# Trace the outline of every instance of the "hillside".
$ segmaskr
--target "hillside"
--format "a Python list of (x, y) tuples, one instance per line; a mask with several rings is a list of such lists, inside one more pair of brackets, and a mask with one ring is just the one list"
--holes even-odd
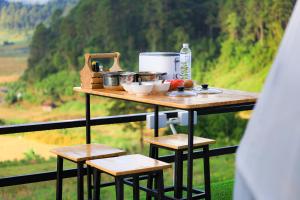
[(66, 15), (72, 7), (79, 1), (77, 0), (52, 0), (45, 4), (26, 4), (19, 2), (9, 2), (4, 0), (0, 0), (0, 29), (17, 31), (30, 30), (34, 29), (38, 24), (43, 23), (49, 24), (51, 16), (58, 10), (62, 10)]
[(200, 82), (204, 81), (217, 86), (245, 89), (255, 91), (259, 90), (269, 69), (293, 7), (294, 0), (268, 0), (264, 1), (256, 0), (207, 0), (203, 1), (191, 0), (172, 1), (146, 0), (127, 0), (112, 2), (108, 0), (99, 1), (95, 0), (83, 0), (66, 16), (57, 16), (49, 28), (41, 25), (35, 31), (29, 62), (29, 67), (25, 74), (25, 80), (31, 81), (43, 79), (46, 75), (56, 73), (62, 70), (79, 70), (83, 64), (82, 55), (86, 52), (103, 52), (120, 51), (122, 55), (122, 65), (131, 70), (137, 69), (138, 53), (142, 51), (179, 51), (183, 42), (189, 42), (193, 52), (193, 78)]

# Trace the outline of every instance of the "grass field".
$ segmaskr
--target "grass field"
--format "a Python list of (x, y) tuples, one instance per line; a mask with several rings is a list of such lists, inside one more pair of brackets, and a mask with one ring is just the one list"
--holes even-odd
[[(30, 32), (26, 33), (8, 32), (10, 31), (1, 30), (0, 33), (0, 84), (2, 83), (13, 82), (17, 80), (23, 73), (27, 66), (27, 60), (29, 52), (29, 41), (32, 33)], [(13, 44), (11, 45), (3, 45), (4, 40), (5, 41), (13, 42)]]
[[(222, 156), (224, 157), (212, 158), (211, 162), (212, 190), (212, 199), (219, 200), (228, 200), (232, 199), (233, 181), (233, 171), (234, 169), (233, 164), (234, 156)], [(0, 189), (0, 199), (9, 200), (23, 200), (54, 199), (55, 195), (55, 181), (48, 181), (39, 183), (29, 184), (18, 186), (5, 187)], [(55, 170), (56, 163), (54, 159), (37, 163), (33, 163), (35, 162), (19, 165), (0, 166), (0, 177), (6, 176), (10, 176), (18, 174), (25, 174), (34, 173), (41, 171)], [(76, 178), (71, 178), (69, 179), (65, 179), (63, 191), (64, 199), (76, 199)], [(195, 162), (194, 183), (198, 189), (203, 188), (202, 163), (200, 160)], [(114, 187), (110, 187), (102, 190), (102, 195), (100, 196), (104, 199), (114, 199)], [(172, 181), (172, 170), (165, 170), (165, 185), (171, 185)], [(132, 199), (132, 195), (131, 188), (126, 187), (125, 196), (128, 200)], [(65, 168), (72, 168), (76, 166), (69, 162), (65, 164)], [(111, 178), (107, 176), (103, 176), (103, 182), (111, 180)], [(145, 182), (141, 183), (145, 185)], [(173, 194), (167, 193), (171, 195)]]

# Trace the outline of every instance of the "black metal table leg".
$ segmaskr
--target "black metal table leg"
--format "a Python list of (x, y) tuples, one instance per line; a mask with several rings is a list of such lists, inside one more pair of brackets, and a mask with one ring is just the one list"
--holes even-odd
[(62, 180), (63, 172), (63, 158), (59, 156), (57, 156), (57, 172), (56, 189), (56, 200), (62, 200), (62, 182), (63, 178)]
[[(154, 137), (158, 137), (159, 135), (159, 107), (160, 106), (156, 105), (154, 107)], [(154, 152), (154, 158), (156, 158), (157, 160), (158, 156), (158, 148), (154, 146), (153, 148)]]
[[(86, 144), (90, 144), (91, 142), (91, 132), (90, 115), (90, 94), (86, 94)], [(92, 193), (91, 189), (92, 181), (91, 176), (92, 178), (91, 171), (88, 166), (87, 171), (87, 181), (88, 195), (88, 199), (91, 200), (92, 198)]]
[(140, 199), (139, 196), (140, 196), (139, 193), (139, 178), (138, 176), (134, 176), (133, 179), (133, 198), (134, 200), (138, 200)]
[[(159, 117), (159, 107), (158, 105), (154, 105), (154, 137), (158, 137), (159, 135)], [(157, 159), (158, 157), (158, 148), (150, 144), (149, 157)], [(147, 186), (150, 189), (154, 188), (153, 187), (153, 176), (150, 174), (148, 179)], [(150, 193), (147, 193), (147, 195), (146, 200), (151, 200), (152, 198)], [(157, 187), (155, 182), (155, 188)]]
[(79, 200), (83, 200), (84, 198), (84, 182), (83, 178), (84, 174), (83, 162), (78, 162), (77, 165), (77, 199)]
[(116, 200), (124, 200), (124, 186), (123, 181), (121, 177), (116, 177), (115, 179), (116, 195)]
[(206, 145), (203, 147), (204, 159), (203, 157), (204, 167), (204, 174), (205, 190), (205, 194), (206, 200), (210, 200), (211, 199), (211, 195), (210, 178), (210, 172), (209, 155), (209, 147), (210, 146)]
[(158, 199), (160, 200), (164, 200), (164, 183), (163, 172), (162, 170), (158, 172), (157, 171), (156, 179), (157, 185)]
[(100, 171), (98, 169), (94, 168), (93, 170), (94, 178), (94, 185), (93, 196), (93, 200), (100, 200), (100, 189), (101, 175)]
[(89, 144), (91, 143), (90, 126), (90, 95), (88, 94), (86, 94), (86, 143)]
[(87, 166), (87, 175), (88, 173), (87, 180), (87, 186), (88, 196), (88, 200), (92, 200), (92, 170), (90, 166)]
[(174, 182), (174, 197), (178, 199), (182, 198), (183, 184), (183, 151), (181, 150), (176, 150), (175, 153), (175, 159)]
[(193, 179), (193, 144), (194, 126), (194, 112), (193, 110), (189, 110), (188, 113), (188, 154), (187, 171), (188, 169), (187, 176), (187, 199), (192, 199), (192, 195)]

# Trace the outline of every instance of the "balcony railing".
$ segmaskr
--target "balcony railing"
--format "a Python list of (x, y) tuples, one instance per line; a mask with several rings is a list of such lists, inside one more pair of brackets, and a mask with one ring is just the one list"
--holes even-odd
[[(34, 123), (16, 125), (0, 126), (0, 135), (9, 134), (29, 132), (50, 130), (72, 128), (85, 127), (86, 123), (86, 119), (76, 119), (72, 120), (68, 120), (51, 122)], [(26, 184), (45, 181), (56, 180), (56, 171), (49, 171), (47, 172), (39, 172), (32, 174), (21, 174), (17, 176), (5, 177), (0, 178), (0, 187), (11, 186), (15, 185)], [(145, 121), (148, 113), (139, 113), (141, 114), (120, 115), (116, 116), (100, 117), (91, 119), (91, 126), (95, 126), (113, 124), (133, 122)], [(232, 112), (236, 112), (246, 110), (252, 110), (255, 105), (237, 105), (229, 108), (227, 107), (219, 107), (215, 109), (205, 110), (198, 111), (198, 115), (205, 115), (210, 114)], [(209, 157), (218, 156), (229, 154), (232, 154), (236, 152), (238, 146), (227, 146), (225, 147), (217, 148), (209, 150)], [(77, 173), (76, 169), (69, 169), (64, 171), (64, 178), (76, 177)], [(174, 162), (174, 155), (166, 155), (161, 158), (162, 161), (169, 162)], [(166, 113), (168, 118), (177, 117), (177, 110), (163, 112)], [(194, 151), (193, 158), (202, 158), (203, 154), (201, 150), (197, 150), (199, 151)], [(184, 155), (184, 160), (187, 160), (187, 154)]]

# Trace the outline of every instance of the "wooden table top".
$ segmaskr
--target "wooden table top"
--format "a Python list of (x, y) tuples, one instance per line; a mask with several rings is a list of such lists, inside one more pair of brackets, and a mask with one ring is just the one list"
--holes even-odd
[(129, 94), (125, 91), (116, 91), (105, 89), (83, 89), (79, 87), (73, 87), (74, 91), (89, 94), (119, 99), (132, 101), (156, 105), (169, 107), (188, 110), (191, 109), (196, 109), (213, 107), (231, 105), (241, 104), (248, 103), (255, 103), (259, 95), (259, 94), (255, 93), (233, 90), (221, 89), (223, 92), (219, 94), (198, 94), (197, 96), (189, 97), (170, 97), (163, 94), (157, 95), (150, 95), (139, 97), (133, 94)]

